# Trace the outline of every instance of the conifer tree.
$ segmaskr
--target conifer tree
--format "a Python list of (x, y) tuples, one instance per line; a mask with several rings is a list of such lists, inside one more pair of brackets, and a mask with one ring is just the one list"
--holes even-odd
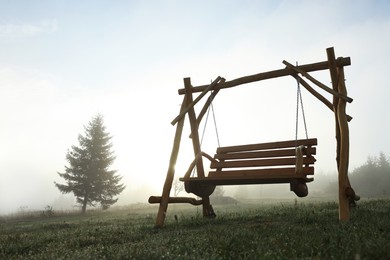
[(64, 178), (67, 184), (60, 184), (55, 182), (56, 187), (63, 193), (73, 193), (81, 207), (84, 214), (88, 206), (95, 206), (99, 205), (104, 209), (108, 208), (119, 200), (113, 197), (119, 194), (125, 189), (125, 185), (120, 183), (122, 177), (116, 174), (116, 170), (109, 170), (115, 159), (112, 149), (111, 137), (106, 131), (102, 116), (98, 114), (84, 127), (85, 131), (85, 136), (80, 134), (78, 138), (79, 146), (72, 146), (66, 155), (66, 159), (69, 165), (65, 167), (65, 173), (57, 173), (60, 177)]

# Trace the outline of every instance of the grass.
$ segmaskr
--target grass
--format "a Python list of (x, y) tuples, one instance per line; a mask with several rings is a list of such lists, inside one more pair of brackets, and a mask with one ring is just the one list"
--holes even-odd
[[(241, 204), (226, 206), (215, 206), (218, 216), (214, 219), (202, 219), (201, 208), (196, 208), (172, 204), (169, 208), (165, 228), (155, 230), (154, 225), (157, 208), (152, 207), (100, 212), (91, 212), (85, 215), (60, 214), (56, 213), (52, 216), (4, 217), (0, 219), (0, 259), (186, 259), (390, 259), (390, 200), (368, 200), (360, 202), (357, 208), (353, 209), (350, 223), (338, 223), (338, 208), (336, 202), (304, 203), (279, 203), (262, 205), (254, 204)], [(174, 215), (178, 218), (176, 222)]]

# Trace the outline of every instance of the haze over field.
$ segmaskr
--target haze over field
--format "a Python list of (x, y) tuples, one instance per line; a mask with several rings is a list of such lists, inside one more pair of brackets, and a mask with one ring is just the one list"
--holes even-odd
[[(122, 176), (127, 188), (120, 197), (118, 204), (147, 201), (148, 195), (160, 195), (168, 164), (175, 129), (170, 123), (178, 114), (182, 98), (176, 90), (183, 87), (183, 77), (191, 77), (193, 85), (204, 85), (220, 75), (228, 80), (265, 71), (284, 68), (282, 60), (302, 64), (326, 61), (326, 48), (334, 45), (336, 56), (351, 57), (352, 65), (345, 68), (347, 90), (354, 101), (347, 106), (347, 113), (354, 118), (350, 123), (350, 170), (364, 163), (369, 155), (377, 155), (380, 151), (390, 155), (389, 119), (387, 115), (390, 92), (387, 78), (390, 55), (390, 1), (279, 1), (264, 1), (0, 1), (0, 8), (0, 165), (0, 214), (12, 213), (22, 207), (41, 209), (63, 198), (52, 182), (62, 182), (56, 173), (64, 170), (66, 150), (77, 143), (77, 138), (91, 118), (99, 112), (104, 116), (107, 131), (113, 135), (113, 148), (117, 157), (114, 167)], [(221, 145), (229, 145), (295, 139), (296, 82), (290, 76), (246, 85), (219, 92), (214, 105)], [(303, 97), (309, 137), (318, 137), (316, 175), (336, 176), (334, 119), (333, 112), (304, 90)], [(191, 161), (191, 142), (184, 137), (177, 167), (177, 175), (182, 175)], [(202, 150), (212, 154), (218, 145), (212, 123), (208, 123)], [(311, 73), (330, 87), (329, 72)], [(304, 131), (301, 123), (298, 135), (304, 139)], [(188, 121), (184, 136), (189, 134)]]

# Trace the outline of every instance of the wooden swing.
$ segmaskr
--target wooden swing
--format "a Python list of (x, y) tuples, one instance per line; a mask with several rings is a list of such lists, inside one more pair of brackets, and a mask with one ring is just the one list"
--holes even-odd
[[(212, 157), (203, 151), (195, 157), (184, 176), (179, 179), (185, 183), (185, 189), (188, 193), (192, 193), (200, 197), (206, 197), (211, 195), (217, 185), (269, 184), (282, 183), (290, 183), (290, 190), (300, 197), (304, 197), (308, 195), (308, 189), (306, 183), (314, 180), (307, 175), (314, 175), (314, 167), (311, 166), (316, 162), (314, 156), (316, 152), (317, 139), (309, 139), (307, 129), (299, 81), (297, 81), (296, 127), (295, 140), (253, 144), (224, 147), (220, 147), (219, 137), (212, 103), (210, 104), (206, 119), (205, 126), (202, 135), (202, 140), (208, 120), (209, 111), (211, 107), (218, 143), (218, 147), (215, 155)], [(193, 172), (197, 162), (202, 156), (210, 160), (210, 171), (207, 177), (191, 177), (191, 172)], [(300, 104), (305, 128), (306, 139), (298, 140), (298, 130), (299, 106)], [(216, 96), (212, 94), (211, 101)]]
[[(229, 81), (219, 77), (209, 85), (193, 87), (189, 78), (184, 78), (184, 89), (179, 89), (179, 94), (184, 96), (180, 113), (171, 123), (177, 126), (167, 174), (161, 197), (152, 195), (149, 199), (149, 203), (160, 203), (156, 223), (156, 227), (162, 227), (165, 219), (168, 203), (189, 203), (195, 205), (203, 205), (203, 216), (215, 216), (209, 197), (217, 185), (267, 184), (276, 183), (290, 183), (290, 189), (300, 197), (305, 197), (308, 193), (306, 183), (313, 180), (317, 138), (298, 139), (285, 141), (222, 147), (218, 148), (215, 155), (211, 156), (201, 151), (198, 128), (201, 121), (216, 95), (220, 90), (252, 82), (284, 76), (292, 76), (311, 93), (335, 113), (336, 125), (337, 155), (336, 159), (339, 172), (339, 220), (349, 220), (349, 202), (357, 198), (349, 182), (348, 175), (349, 141), (349, 132), (348, 123), (352, 118), (345, 113), (346, 102), (353, 102), (347, 95), (344, 79), (343, 67), (350, 65), (350, 58), (335, 58), (333, 48), (327, 48), (328, 61), (298, 66), (283, 61), (287, 68), (248, 76)], [(179, 180), (184, 181), (186, 191), (198, 195), (201, 199), (185, 197), (168, 197), (172, 186), (185, 118), (188, 114), (191, 130), (191, 137), (195, 157), (184, 176)], [(329, 70), (332, 82), (331, 89), (308, 74), (310, 71)], [(309, 85), (299, 74), (307, 78), (313, 83), (333, 96), (333, 104)], [(196, 117), (194, 107), (209, 91), (211, 96), (206, 100), (200, 112)], [(210, 161), (210, 171), (206, 177), (203, 165), (203, 156)], [(192, 177), (191, 173), (196, 166), (197, 177)], [(201, 92), (194, 101), (193, 94), (197, 92)]]

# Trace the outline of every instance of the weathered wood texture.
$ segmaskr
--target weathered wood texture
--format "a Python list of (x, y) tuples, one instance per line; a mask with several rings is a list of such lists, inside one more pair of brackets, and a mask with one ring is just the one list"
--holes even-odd
[[(192, 140), (193, 146), (194, 156), (197, 156), (201, 151), (199, 135), (198, 130), (198, 126), (197, 124), (195, 111), (193, 106), (189, 106), (191, 107), (187, 110), (190, 123)], [(187, 99), (187, 104), (192, 104), (193, 102), (191, 87), (191, 83), (190, 78), (185, 78), (184, 81), (185, 87), (187, 94), (186, 93)], [(203, 161), (201, 156), (197, 161), (196, 163), (197, 171), (199, 176), (204, 176)], [(188, 105), (187, 108), (189, 107)]]
[[(281, 69), (267, 72), (260, 73), (239, 78), (230, 81), (226, 81), (225, 83), (218, 84), (217, 88), (221, 89), (234, 87), (240, 85), (254, 82), (269, 79), (291, 75), (295, 73), (294, 69), (288, 68)], [(298, 66), (297, 68), (303, 71), (308, 72), (323, 70), (329, 69), (328, 61), (325, 61), (317, 63), (302, 65)], [(345, 58), (341, 57), (336, 60), (336, 66), (347, 66), (351, 64), (350, 58), (348, 57)], [(203, 85), (197, 86), (192, 89), (193, 93), (197, 92), (201, 92), (205, 90), (210, 85)], [(179, 89), (178, 92), (181, 95), (185, 94), (185, 89)]]
[[(335, 128), (337, 145), (336, 150), (336, 159), (338, 170), (339, 198), (339, 221), (349, 221), (350, 217), (349, 206), (349, 201), (345, 190), (350, 186), (348, 175), (349, 155), (349, 134), (348, 117), (346, 113), (346, 100), (338, 97), (334, 95), (333, 102), (335, 117)], [(333, 90), (347, 96), (347, 92), (345, 84), (345, 80), (343, 67), (337, 66), (335, 57), (334, 48), (328, 48), (327, 53), (330, 75), (331, 77)]]
[[(219, 75), (214, 81), (203, 90), (201, 94), (199, 94), (197, 98), (189, 103), (186, 108), (182, 111), (180, 113), (171, 123), (173, 125), (175, 125), (181, 118), (185, 116), (186, 113), (190, 111), (203, 97), (205, 95), (210, 91), (214, 89), (220, 81), (222, 79)], [(193, 90), (190, 82), (190, 78), (186, 78), (184, 79), (185, 83), (187, 80), (189, 83), (189, 85), (186, 85), (185, 90), (187, 93), (189, 88), (192, 94)]]
[[(283, 69), (260, 73), (239, 78), (229, 81), (219, 77), (209, 85), (192, 87), (189, 78), (184, 79), (185, 88), (177, 90), (180, 95), (185, 95), (179, 115), (172, 121), (173, 125), (177, 123), (176, 131), (167, 174), (161, 197), (150, 196), (149, 203), (160, 203), (156, 223), (156, 227), (162, 227), (164, 222), (168, 203), (189, 203), (195, 205), (203, 205), (203, 216), (215, 216), (208, 196), (214, 191), (216, 185), (284, 183), (290, 182), (290, 187), (299, 197), (308, 195), (306, 183), (314, 179), (306, 177), (314, 174), (314, 157), (317, 143), (317, 139), (300, 140), (225, 147), (218, 148), (214, 158), (201, 152), (199, 143), (198, 126), (212, 100), (219, 90), (253, 82), (291, 75), (297, 79), (307, 90), (334, 112), (336, 125), (337, 155), (336, 160), (339, 173), (339, 219), (343, 221), (349, 220), (349, 204), (346, 190), (351, 190), (355, 199), (359, 198), (350, 187), (348, 176), (349, 152), (349, 131), (348, 122), (353, 118), (346, 114), (346, 103), (353, 100), (347, 96), (343, 67), (351, 64), (350, 58), (335, 58), (333, 48), (327, 48), (328, 60), (323, 62), (294, 66), (286, 62), (287, 67)], [(185, 176), (179, 179), (185, 182), (185, 187), (188, 192), (193, 191), (203, 200), (197, 200), (190, 198), (169, 198), (175, 171), (175, 165), (177, 160), (183, 128), (185, 114), (189, 115), (195, 158)], [(328, 87), (309, 75), (308, 72), (329, 69), (332, 82), (332, 89)], [(304, 76), (316, 85), (333, 95), (333, 104), (315, 90), (297, 74)], [(197, 118), (195, 114), (194, 106), (208, 91), (215, 91), (207, 101)], [(208, 158), (211, 162), (211, 171), (205, 177), (202, 156)], [(197, 177), (190, 177), (189, 173), (197, 165)], [(192, 98), (192, 93), (202, 92), (194, 101)], [(305, 146), (296, 150), (299, 145)]]
[[(300, 76), (296, 75), (292, 75), (301, 85), (305, 87), (306, 91), (307, 90), (314, 96), (324, 104), (332, 111), (334, 112), (334, 107), (332, 103), (327, 99), (315, 90), (303, 79)], [(350, 121), (352, 120), (352, 117), (348, 115), (347, 116), (347, 120)]]
[[(245, 160), (233, 160), (217, 162), (212, 162), (210, 168), (214, 169), (221, 168), (236, 168), (243, 167), (241, 168), (254, 167), (279, 166), (294, 165), (296, 164), (296, 158), (294, 157), (282, 158), (277, 158), (263, 159), (261, 156), (260, 159), (249, 160), (248, 158), (245, 158)], [(314, 164), (315, 160), (313, 157), (306, 157), (302, 160), (304, 164)]]
[[(205, 103), (203, 107), (199, 113), (198, 117), (197, 118), (197, 124), (199, 125), (203, 117), (209, 108), (209, 107), (216, 96), (220, 90), (219, 88), (216, 88), (209, 97)], [(220, 81), (220, 84), (222, 84), (226, 81), (223, 77)]]
[[(291, 149), (273, 150), (254, 151), (235, 153), (218, 153), (215, 155), (215, 159), (223, 160), (236, 159), (242, 159), (259, 158), (276, 157), (295, 156), (296, 152), (296, 149), (292, 148)], [(306, 148), (307, 153), (310, 154), (316, 154), (316, 148), (314, 147), (309, 147), (311, 148)]]
[[(169, 195), (171, 190), (175, 172), (175, 167), (180, 147), (181, 140), (184, 123), (185, 118), (184, 117), (179, 120), (177, 125), (171, 154), (168, 168), (165, 182), (163, 188), (161, 199), (155, 225), (157, 227), (162, 227), (164, 223), (169, 201)], [(186, 104), (187, 97), (184, 96), (181, 108), (181, 112), (185, 108)]]
[[(168, 203), (188, 203), (194, 205), (202, 205), (202, 200), (198, 200), (194, 198), (186, 197), (169, 197), (168, 199)], [(162, 199), (162, 197), (160, 196), (150, 196), (148, 200), (148, 201), (150, 204), (154, 204), (161, 203)]]
[[(192, 142), (193, 144), (194, 156), (197, 157), (197, 155), (201, 153), (201, 149), (199, 136), (197, 120), (195, 112), (194, 107), (195, 102), (192, 99), (192, 88), (190, 78), (185, 78), (184, 80), (187, 99), (187, 103), (190, 104), (188, 111), (188, 115), (190, 123), (191, 131)], [(214, 214), (212, 207), (210, 203), (209, 197), (216, 187), (210, 186), (207, 187), (193, 188), (193, 192), (197, 189), (199, 191), (195, 193), (202, 198), (203, 217), (208, 217)], [(197, 159), (196, 164), (197, 173), (200, 178), (205, 176), (204, 172), (202, 156)], [(210, 86), (208, 91), (214, 88), (217, 83), (222, 79), (219, 76)], [(203, 192), (205, 191), (211, 191), (209, 192)], [(206, 92), (205, 90), (202, 94)]]
[(299, 73), (301, 74), (312, 82), (319, 87), (325, 91), (339, 98), (341, 98), (350, 103), (354, 100), (353, 99), (334, 90), (335, 89), (330, 88), (324, 84), (317, 80), (306, 72), (294, 66), (286, 61), (283, 61), (283, 64), (292, 69), (297, 73)]
[[(275, 142), (236, 146), (222, 147), (218, 148), (215, 156), (210, 165), (211, 169), (207, 177), (200, 176), (196, 177), (191, 177), (187, 176), (179, 179), (186, 182), (192, 182), (207, 183), (215, 185), (259, 184), (276, 183), (288, 183), (295, 179), (300, 179), (306, 182), (312, 181), (312, 178), (308, 178), (307, 175), (314, 175), (314, 165), (315, 161), (316, 148), (311, 146), (317, 145), (317, 139), (303, 139), (301, 140), (295, 140), (280, 142)], [(303, 154), (303, 169), (301, 175), (296, 174), (295, 164), (296, 166), (295, 146), (304, 145)]]
[[(349, 128), (348, 123), (346, 117), (346, 103), (343, 99), (339, 99), (337, 114), (339, 124), (340, 132), (340, 159), (338, 171), (339, 171), (339, 219), (342, 221), (347, 221), (350, 219), (349, 206), (349, 202), (348, 197), (346, 193), (347, 188), (350, 188), (349, 180), (348, 176), (349, 158)], [(343, 68), (338, 68), (339, 82), (339, 91), (346, 94), (346, 89), (344, 81), (344, 73)]]
[(223, 153), (240, 152), (246, 151), (265, 150), (269, 150), (281, 148), (291, 148), (291, 147), (295, 148), (295, 147), (300, 145), (311, 146), (317, 145), (317, 141), (316, 137), (311, 139), (304, 139), (294, 140), (282, 141), (272, 142), (253, 144), (243, 145), (233, 146), (219, 147), (217, 150), (217, 154)]
[[(199, 178), (192, 178), (187, 180), (181, 179), (186, 182), (195, 183), (201, 183), (211, 185), (235, 185), (258, 184), (266, 184), (289, 183), (294, 179), (299, 180), (303, 180), (304, 182), (308, 182), (312, 181), (312, 178), (308, 178), (306, 179), (301, 176), (297, 176), (295, 173), (295, 167), (291, 168), (275, 169), (251, 170), (239, 171), (226, 171), (223, 177), (214, 173), (210, 173), (209, 177)], [(305, 167), (303, 173), (305, 175), (310, 175), (314, 174), (314, 167)]]

